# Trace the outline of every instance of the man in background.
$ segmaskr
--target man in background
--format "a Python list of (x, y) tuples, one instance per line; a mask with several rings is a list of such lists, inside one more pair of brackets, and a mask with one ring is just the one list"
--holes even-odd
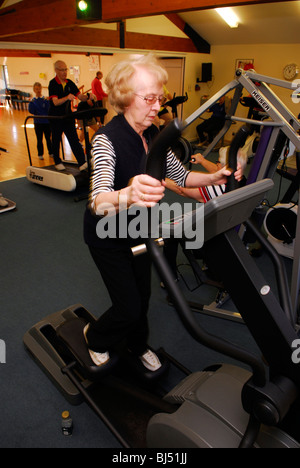
[(207, 143), (210, 144), (215, 136), (222, 128), (225, 122), (226, 113), (225, 108), (225, 96), (222, 96), (217, 102), (207, 110), (212, 113), (211, 117), (205, 120), (195, 128), (199, 137), (200, 142), (198, 146), (201, 146)]
[[(72, 111), (71, 106), (71, 102), (76, 98), (82, 101), (87, 101), (88, 99), (97, 100), (95, 95), (82, 94), (75, 83), (67, 78), (68, 69), (65, 63), (59, 60), (54, 65), (56, 76), (48, 84), (50, 105), (49, 116), (64, 116), (71, 115)], [(61, 136), (64, 133), (69, 143), (73, 153), (78, 163), (79, 169), (81, 171), (89, 169), (86, 161), (84, 151), (78, 137), (75, 125), (75, 119), (71, 118), (63, 119), (50, 119), (52, 134), (53, 155), (56, 169), (62, 171), (66, 169), (61, 160), (59, 155)]]

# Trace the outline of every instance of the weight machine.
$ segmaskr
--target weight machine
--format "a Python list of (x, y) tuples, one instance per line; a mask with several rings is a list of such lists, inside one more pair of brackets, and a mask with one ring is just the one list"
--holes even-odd
[[(300, 123), (298, 119), (278, 97), (270, 87), (272, 85), (291, 90), (291, 99), (299, 98), (296, 84), (256, 73), (250, 70), (246, 72), (238, 68), (235, 75), (235, 79), (226, 85), (184, 121), (184, 128), (190, 125), (223, 96), (234, 90), (230, 108), (226, 116), (224, 126), (205, 150), (202, 156), (207, 157), (230, 128), (233, 122), (239, 122), (249, 128), (256, 126), (262, 131), (247, 181), (247, 185), (265, 178), (273, 178), (280, 158), (286, 146), (290, 142), (295, 146), (296, 151), (300, 151), (300, 138), (299, 133)], [(293, 313), (295, 322), (298, 322), (299, 293), (300, 281), (300, 220), (298, 216), (295, 232), (291, 292)], [(243, 90), (247, 91), (249, 95), (257, 104), (268, 119), (257, 120), (248, 118), (239, 117), (235, 115), (238, 105), (242, 98)], [(235, 312), (221, 310), (220, 304), (215, 302), (207, 306), (202, 306), (198, 309), (205, 313), (235, 320), (240, 320), (240, 315)], [(299, 192), (299, 183), (296, 189), (294, 185), (292, 190)], [(243, 146), (245, 140), (241, 139), (239, 146)]]

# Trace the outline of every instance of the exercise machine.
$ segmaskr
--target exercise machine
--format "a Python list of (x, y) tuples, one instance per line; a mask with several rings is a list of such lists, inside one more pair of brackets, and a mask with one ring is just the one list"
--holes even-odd
[[(77, 162), (74, 162), (63, 159), (63, 163), (66, 168), (64, 171), (57, 171), (54, 164), (52, 165), (42, 167), (34, 166), (33, 167), (26, 125), (29, 119), (33, 119), (37, 116), (30, 116), (26, 117), (24, 125), (25, 135), (29, 159), (30, 164), (26, 169), (26, 177), (30, 182), (55, 189), (70, 192), (76, 190), (77, 187), (88, 186), (89, 176), (87, 172), (79, 170)], [(88, 166), (90, 163), (90, 145), (87, 121), (92, 117), (104, 116), (107, 112), (107, 109), (94, 107), (88, 110), (72, 112), (64, 116), (39, 116), (39, 118), (50, 120), (77, 119), (83, 121), (85, 139), (86, 155)], [(62, 145), (62, 152), (63, 150), (63, 143)]]
[[(273, 178), (277, 170), (278, 164), (288, 145), (294, 145), (296, 151), (300, 151), (300, 138), (299, 133), (300, 123), (297, 117), (287, 108), (270, 87), (270, 85), (290, 90), (292, 97), (295, 92), (295, 85), (292, 83), (256, 73), (250, 70), (246, 71), (237, 69), (234, 80), (226, 85), (203, 104), (190, 116), (185, 121), (186, 126), (191, 124), (224, 95), (234, 90), (230, 108), (226, 116), (224, 126), (204, 152), (202, 156), (207, 157), (230, 128), (233, 122), (246, 126), (250, 131), (254, 128), (260, 129), (260, 138), (247, 179), (247, 184), (266, 178)], [(300, 221), (297, 215), (296, 233), (293, 243), (293, 269), (291, 287), (291, 293), (295, 323), (299, 321), (300, 257)], [(193, 303), (194, 309), (206, 314), (239, 321), (241, 320), (240, 314), (235, 310), (227, 310), (223, 308), (224, 302), (224, 296), (218, 291), (216, 300), (209, 305)], [(251, 111), (247, 118), (239, 117), (235, 115), (237, 108), (241, 101), (247, 104)], [(295, 177), (290, 189), (299, 194), (299, 178)], [(258, 207), (256, 211), (260, 217), (263, 211), (262, 207)], [(259, 109), (254, 120), (253, 116), (253, 108)], [(243, 97), (244, 89), (249, 93), (248, 97)]]
[[(122, 362), (119, 371), (124, 369), (124, 353), (104, 367), (95, 368), (89, 358), (82, 332), (84, 325), (93, 318), (82, 305), (71, 307), (47, 317), (29, 330), (24, 337), (24, 345), (43, 369), (66, 396), (73, 401), (83, 396), (113, 433), (124, 447), (141, 446), (131, 444), (124, 435), (124, 412), (127, 407), (127, 394), (131, 395), (134, 409), (130, 408), (130, 415), (136, 432), (140, 434), (144, 431), (147, 446), (155, 448), (222, 447), (299, 447), (296, 437), (297, 431), (282, 430), (281, 425), (294, 426), (288, 419), (295, 415), (297, 421), (299, 413), (298, 405), (300, 380), (299, 364), (292, 361), (293, 348), (298, 338), (292, 322), (290, 299), (285, 272), (275, 251), (278, 268), (280, 296), (278, 300), (245, 248), (234, 227), (247, 220), (264, 195), (274, 185), (270, 179), (265, 179), (223, 195), (200, 207), (205, 228), (204, 239), (205, 259), (226, 281), (226, 287), (236, 302), (246, 324), (257, 343), (268, 365), (254, 355), (239, 347), (205, 331), (199, 324), (181, 292), (173, 280), (172, 272), (157, 242), (150, 235), (146, 242), (146, 249), (169, 293), (182, 322), (194, 339), (203, 345), (250, 366), (251, 372), (237, 366), (217, 365), (196, 374), (188, 372), (162, 350), (163, 367), (159, 372), (159, 382), (165, 378), (169, 363), (174, 364), (188, 376), (165, 395), (157, 394), (156, 371), (150, 377), (143, 372), (143, 380), (146, 384), (146, 389), (137, 385), (142, 373), (125, 353), (126, 373), (132, 368), (135, 375), (134, 383), (117, 379), (118, 359)], [(168, 125), (155, 141), (149, 153), (146, 172), (159, 180), (163, 178), (166, 153), (171, 141), (180, 136), (183, 127), (175, 120)], [(196, 210), (171, 223), (172, 236), (180, 235), (182, 228), (194, 230), (198, 218)], [(162, 240), (166, 230), (170, 233), (170, 223), (161, 223)], [(138, 410), (146, 416), (142, 423), (138, 416)], [(230, 276), (227, 268), (231, 265)]]
[[(289, 180), (290, 184), (282, 198), (281, 201), (269, 209), (264, 219), (264, 228), (268, 236), (269, 240), (280, 254), (281, 255), (293, 259), (294, 255), (298, 211), (300, 178), (299, 172), (300, 166), (300, 151), (295, 152), (296, 168), (290, 168), (286, 166), (286, 158), (284, 158), (282, 165), (277, 170), (280, 176)], [(298, 200), (293, 200), (294, 195), (298, 196)]]
[(173, 98), (165, 103), (164, 106), (172, 108), (171, 109), (173, 118), (177, 118), (178, 116), (177, 106), (182, 104), (188, 100), (188, 95), (186, 92), (185, 96), (176, 96), (176, 93), (174, 93)]
[[(191, 143), (180, 134), (179, 138), (171, 142), (171, 148), (175, 155), (183, 165), (188, 164), (193, 153), (193, 148)], [(176, 93), (174, 93), (173, 98), (165, 103), (164, 106), (171, 108), (172, 114), (173, 119), (177, 119), (178, 115), (177, 107), (182, 104), (188, 100), (188, 96), (187, 92), (184, 96), (176, 96)]]
[[(249, 359), (240, 355), (238, 359), (249, 364), (253, 371), (253, 376), (248, 380), (242, 378), (243, 371), (238, 368), (230, 369), (220, 365), (205, 372), (190, 376), (177, 386), (165, 399), (169, 402), (181, 402), (180, 410), (170, 415), (162, 414), (154, 416), (148, 425), (148, 439), (150, 446), (161, 447), (176, 447), (182, 439), (183, 434), (195, 443), (194, 447), (223, 446), (214, 443), (220, 434), (220, 425), (225, 429), (221, 432), (226, 439), (228, 424), (232, 428), (231, 424), (237, 400), (235, 391), (239, 388), (238, 395), (242, 395), (242, 407), (250, 414), (249, 423), (239, 446), (251, 446), (255, 440), (259, 440), (259, 421), (272, 426), (288, 420), (287, 413), (296, 411), (299, 416), (299, 408), (296, 403), (299, 387), (299, 367), (292, 355), (297, 338), (290, 295), (285, 270), (281, 260), (276, 251), (268, 243), (264, 242), (276, 266), (279, 291), (279, 300), (277, 300), (247, 251), (234, 226), (240, 225), (238, 218), (241, 212), (246, 219), (252, 214), (253, 208), (259, 201), (259, 197), (252, 206), (248, 205), (250, 194), (261, 183), (266, 184), (271, 181), (266, 179), (226, 194), (207, 203), (204, 207), (204, 257), (206, 262), (222, 279), (269, 366), (267, 377), (257, 361), (251, 365)], [(158, 271), (185, 326), (198, 341), (237, 359), (238, 352), (217, 339), (212, 346), (215, 337), (205, 334), (193, 316), (189, 307), (173, 280), (173, 276), (167, 263), (155, 243), (151, 239), (147, 239), (146, 244)], [(282, 392), (287, 396), (284, 406), (291, 395), (289, 410), (281, 417), (279, 408), (273, 397)], [(280, 432), (272, 435), (267, 431), (268, 446), (272, 446), (285, 440), (289, 446), (288, 438)], [(283, 382), (286, 376), (293, 374), (293, 388), (288, 389)], [(173, 224), (174, 234), (182, 232), (179, 218)], [(247, 220), (247, 225), (262, 241), (260, 233), (251, 222)], [(240, 194), (249, 190), (245, 206), (241, 204)], [(222, 208), (215, 211), (211, 205), (220, 203)], [(171, 225), (168, 220), (166, 227), (168, 233)], [(228, 199), (227, 212), (224, 203)], [(237, 425), (235, 434), (240, 433)], [(290, 439), (291, 447), (295, 443)], [(230, 264), (230, 275), (227, 269)], [(299, 426), (296, 430), (299, 437)]]
[[(259, 74), (249, 70), (245, 71), (238, 69), (235, 74), (235, 79), (223, 87), (213, 96), (206, 101), (193, 113), (185, 120), (185, 127), (191, 124), (204, 113), (223, 96), (233, 91), (235, 92), (231, 100), (231, 105), (226, 115), (224, 126), (203, 153), (204, 158), (208, 155), (227, 132), (230, 128), (233, 122), (239, 122), (243, 124), (254, 125), (261, 127), (272, 126), (272, 137), (267, 145), (267, 158), (260, 170), (260, 177), (268, 166), (269, 162), (268, 158), (272, 151), (272, 147), (278, 136), (281, 131), (292, 141), (296, 148), (299, 144), (299, 138), (297, 131), (299, 130), (300, 124), (298, 120), (293, 114), (282, 102), (271, 89), (270, 85), (288, 89), (293, 93), (295, 89), (293, 83)], [(238, 106), (242, 96), (245, 89), (262, 110), (269, 117), (269, 121), (245, 118), (235, 115)]]
[[(13, 201), (7, 198), (5, 198), (0, 192), (0, 214), (16, 209), (16, 203)], [(8, 151), (4, 148), (0, 147), (0, 152), (3, 152), (8, 153)]]
[(273, 245), (280, 255), (288, 258), (293, 259), (294, 253), (297, 221), (298, 207), (295, 203), (279, 203), (269, 209), (264, 218), (264, 228), (267, 234), (269, 242)]

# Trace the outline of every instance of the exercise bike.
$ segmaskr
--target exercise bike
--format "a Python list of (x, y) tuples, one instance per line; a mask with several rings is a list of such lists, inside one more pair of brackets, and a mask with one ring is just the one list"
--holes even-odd
[[(16, 203), (6, 198), (0, 193), (0, 214), (8, 211), (12, 211), (12, 210), (16, 209)], [(9, 152), (5, 149), (1, 147), (0, 148), (0, 153), (1, 151), (7, 153)]]
[(184, 96), (176, 96), (176, 93), (174, 93), (173, 98), (165, 103), (164, 106), (166, 107), (170, 107), (172, 111), (173, 120), (174, 118), (175, 120), (178, 116), (178, 114), (177, 109), (178, 105), (182, 104), (188, 100), (188, 96), (187, 92)]
[[(198, 373), (189, 373), (162, 350), (163, 364), (158, 380), (152, 375), (152, 381), (143, 376), (146, 388), (137, 384), (138, 379), (127, 382), (115, 375), (118, 359), (112, 361), (106, 366), (97, 369), (88, 359), (82, 331), (85, 323), (94, 319), (83, 306), (78, 305), (48, 316), (29, 330), (24, 337), (25, 346), (67, 398), (76, 402), (84, 397), (124, 447), (148, 447), (152, 448), (253, 447), (299, 447), (298, 415), (299, 409), (300, 367), (292, 358), (293, 347), (297, 341), (297, 335), (292, 321), (286, 275), (276, 252), (271, 251), (278, 262), (278, 283), (280, 295), (277, 299), (246, 250), (236, 231), (236, 226), (246, 221), (252, 230), (256, 229), (248, 220), (255, 207), (274, 184), (271, 180), (265, 179), (248, 186), (226, 193), (171, 223), (171, 233), (175, 236), (190, 229), (194, 231), (199, 209), (204, 223), (204, 252), (206, 263), (222, 277), (246, 324), (262, 352), (265, 362), (241, 348), (207, 332), (199, 325), (180, 290), (173, 280), (173, 275), (159, 246), (164, 243), (165, 232), (170, 232), (170, 221), (161, 225), (161, 242), (148, 237), (145, 247), (169, 293), (183, 324), (194, 339), (203, 345), (240, 361), (250, 368), (251, 372), (236, 366), (218, 364)], [(156, 139), (149, 153), (146, 172), (159, 180), (163, 178), (166, 153), (172, 141), (179, 137), (183, 128), (175, 119)], [(124, 433), (123, 417), (127, 406), (127, 395), (131, 395), (133, 401), (146, 416), (136, 432), (146, 434), (138, 446), (133, 444)], [(174, 364), (188, 376), (165, 395), (156, 394), (157, 383), (166, 377), (165, 373), (170, 364)], [(128, 366), (133, 367), (133, 374), (141, 376), (139, 370), (125, 357)], [(136, 408), (130, 410), (131, 419), (137, 415)], [(290, 420), (296, 416), (296, 431)], [(230, 276), (227, 270), (231, 264)], [(121, 394), (115, 393), (118, 388)]]
[[(85, 171), (79, 171), (78, 164), (68, 160), (62, 159), (62, 160), (67, 170), (61, 171), (57, 171), (54, 164), (42, 167), (34, 166), (32, 161), (28, 136), (27, 131), (27, 123), (29, 119), (34, 119), (36, 116), (30, 115), (26, 117), (24, 124), (25, 137), (26, 141), (29, 160), (29, 165), (26, 169), (26, 176), (27, 180), (35, 184), (67, 192), (71, 192), (80, 187), (88, 187), (89, 179), (89, 174)], [(88, 120), (94, 117), (104, 117), (108, 109), (95, 107), (87, 110), (71, 112), (64, 116), (39, 116), (39, 119), (54, 120), (60, 120), (77, 119), (83, 121), (87, 163), (90, 164), (90, 144), (88, 130)], [(62, 152), (64, 155), (63, 145), (61, 141)]]

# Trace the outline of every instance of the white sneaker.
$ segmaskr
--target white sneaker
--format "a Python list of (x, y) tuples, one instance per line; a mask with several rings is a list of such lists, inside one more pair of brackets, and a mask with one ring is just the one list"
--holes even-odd
[(86, 161), (82, 166), (79, 167), (80, 172), (81, 171), (84, 171), (88, 169), (88, 165)]
[(55, 166), (56, 170), (61, 171), (66, 170), (65, 166), (61, 163), (56, 165)]
[[(101, 353), (93, 351), (88, 348), (89, 353), (92, 360), (97, 366), (100, 366), (106, 363), (110, 359), (109, 352)], [(87, 332), (89, 327), (89, 324), (87, 324), (84, 328), (83, 332), (85, 341), (88, 347), (88, 343), (86, 335)]]
[(147, 349), (147, 351), (141, 356), (139, 358), (144, 366), (149, 370), (151, 371), (155, 371), (159, 369), (161, 366), (159, 359), (155, 353), (149, 349)]
[(3, 208), (8, 206), (8, 202), (7, 201), (2, 195), (1, 193), (0, 196), (0, 207), (4, 207)]

